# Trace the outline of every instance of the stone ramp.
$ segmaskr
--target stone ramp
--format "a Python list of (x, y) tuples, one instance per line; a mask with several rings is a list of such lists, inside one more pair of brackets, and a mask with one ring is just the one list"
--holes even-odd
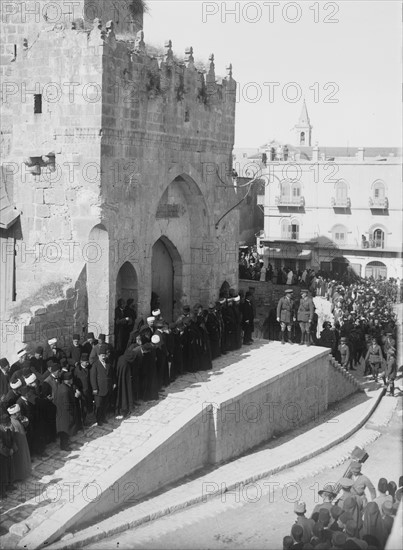
[[(119, 483), (134, 463), (144, 467), (151, 453), (162, 449), (165, 453), (159, 453), (158, 459), (166, 462), (164, 473), (167, 477), (160, 483), (161, 470), (146, 470), (145, 484), (150, 483), (149, 493), (165, 484), (179, 479), (190, 472), (172, 468), (169, 457), (175, 461), (175, 455), (181, 444), (192, 453), (193, 471), (197, 470), (195, 459), (202, 465), (209, 456), (198, 456), (198, 451), (185, 443), (190, 433), (196, 443), (203, 439), (199, 431), (210, 427), (212, 414), (206, 422), (204, 403), (230, 402), (236, 395), (264, 385), (270, 377), (274, 380), (283, 376), (287, 370), (298, 369), (300, 364), (309, 364), (321, 357), (326, 363), (328, 351), (323, 348), (291, 346), (282, 346), (277, 342), (260, 341), (251, 346), (217, 359), (214, 363), (212, 371), (186, 374), (169, 386), (165, 398), (138, 408), (131, 417), (122, 422), (115, 421), (103, 427), (93, 427), (75, 438), (70, 455), (59, 450), (55, 446), (47, 449), (50, 455), (48, 459), (35, 463), (33, 475), (2, 503), (2, 529), (4, 534), (0, 539), (1, 547), (37, 548), (58, 539), (69, 529), (95, 514), (102, 513), (102, 507), (98, 510), (98, 502), (107, 492), (115, 508), (119, 508), (123, 503), (144, 495), (129, 479)], [(182, 433), (182, 441), (178, 434), (185, 424), (190, 431)], [(171, 448), (163, 447), (167, 442), (171, 444)], [(198, 423), (193, 422), (198, 415)]]

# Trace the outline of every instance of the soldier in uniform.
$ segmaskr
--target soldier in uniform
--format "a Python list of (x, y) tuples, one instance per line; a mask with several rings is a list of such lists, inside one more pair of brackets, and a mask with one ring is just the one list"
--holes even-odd
[(281, 343), (285, 345), (285, 335), (286, 329), (288, 334), (288, 342), (293, 345), (291, 333), (292, 324), (295, 320), (294, 304), (292, 298), (293, 289), (286, 289), (284, 297), (280, 298), (277, 308), (277, 320), (281, 325)]
[(385, 370), (382, 377), (385, 387), (390, 387), (390, 395), (394, 397), (394, 380), (396, 379), (397, 371), (396, 353), (393, 347), (388, 348)]
[(381, 348), (377, 342), (377, 339), (374, 337), (372, 337), (372, 341), (367, 353), (365, 360), (368, 361), (371, 371), (373, 377), (375, 381), (377, 381), (379, 372), (382, 362), (383, 357)]
[(362, 509), (365, 509), (367, 502), (367, 498), (365, 492), (366, 489), (368, 489), (370, 493), (371, 500), (374, 500), (376, 497), (376, 493), (375, 488), (370, 479), (361, 472), (362, 467), (361, 463), (357, 461), (352, 461), (350, 468), (352, 474), (353, 484), (351, 491), (352, 495), (357, 495), (359, 504), (361, 505)]
[(307, 289), (301, 289), (301, 298), (297, 314), (297, 320), (299, 323), (301, 331), (301, 338), (300, 345), (306, 344), (308, 347), (311, 344), (310, 339), (310, 326), (313, 320), (314, 310), (314, 306), (313, 301), (310, 296)]

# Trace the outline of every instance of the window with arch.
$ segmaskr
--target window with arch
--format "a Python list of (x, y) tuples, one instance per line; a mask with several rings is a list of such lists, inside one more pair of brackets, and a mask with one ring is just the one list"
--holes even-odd
[(380, 228), (376, 228), (372, 233), (372, 243), (373, 247), (378, 248), (384, 248), (385, 244), (385, 232)]
[(377, 261), (372, 261), (367, 264), (365, 270), (365, 277), (367, 278), (371, 277), (375, 279), (384, 278), (388, 277), (387, 276), (387, 267), (383, 262)]
[(281, 226), (281, 235), (282, 239), (291, 240), (299, 240), (299, 222), (296, 220), (291, 220), (287, 219), (282, 221)]
[(282, 200), (289, 200), (291, 196), (291, 185), (289, 181), (285, 181), (281, 182), (281, 196)]
[(338, 245), (341, 245), (346, 244), (347, 240), (347, 234), (348, 232), (346, 227), (342, 225), (335, 225), (332, 231), (332, 238), (334, 242)]
[(381, 181), (376, 181), (373, 186), (373, 199), (376, 201), (380, 201), (384, 199), (386, 195), (385, 190), (385, 184)]
[(301, 195), (301, 186), (299, 182), (294, 182), (292, 185), (292, 197), (293, 201), (298, 202)]
[(345, 181), (341, 180), (336, 183), (335, 191), (336, 195), (336, 202), (339, 203), (343, 203), (347, 202), (348, 193), (348, 189), (347, 185)]
[(301, 132), (300, 135), (300, 145), (305, 145), (305, 132)]

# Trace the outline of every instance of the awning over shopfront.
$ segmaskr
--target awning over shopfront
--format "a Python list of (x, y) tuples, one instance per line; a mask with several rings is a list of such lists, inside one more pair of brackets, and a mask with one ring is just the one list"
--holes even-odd
[(281, 248), (277, 248), (263, 247), (263, 255), (268, 257), (272, 259), (286, 259), (284, 258), (307, 260), (311, 259), (312, 251), (308, 249), (302, 249), (295, 246), (290, 246), (288, 244)]

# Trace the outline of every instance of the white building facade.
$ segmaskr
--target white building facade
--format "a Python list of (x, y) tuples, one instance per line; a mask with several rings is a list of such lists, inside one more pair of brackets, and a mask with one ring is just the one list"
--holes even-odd
[[(256, 156), (255, 163), (260, 166), (262, 186), (258, 201), (264, 212), (264, 228), (258, 240), (258, 244), (264, 252), (265, 263), (279, 268), (283, 266), (302, 270), (306, 267), (341, 275), (348, 269), (363, 277), (402, 277), (402, 159), (400, 150), (391, 148), (350, 148), (307, 146), (303, 139), (311, 134), (309, 118), (306, 114), (307, 126), (303, 129), (297, 124), (297, 147), (283, 145), (289, 151), (286, 158), (274, 155), (269, 143), (261, 149), (260, 159)], [(305, 103), (302, 114), (306, 113)]]

